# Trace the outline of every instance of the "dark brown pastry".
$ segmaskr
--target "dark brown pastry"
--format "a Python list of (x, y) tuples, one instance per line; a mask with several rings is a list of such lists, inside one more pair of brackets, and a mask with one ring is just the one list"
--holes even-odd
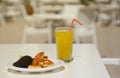
[(13, 66), (24, 68), (28, 68), (28, 66), (32, 64), (33, 58), (29, 57), (31, 56), (26, 55), (26, 56), (21, 57), (19, 60), (14, 63), (13, 62)]

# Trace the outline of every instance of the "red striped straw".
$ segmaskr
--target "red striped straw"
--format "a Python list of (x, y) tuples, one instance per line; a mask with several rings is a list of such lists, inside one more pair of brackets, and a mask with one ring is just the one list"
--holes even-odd
[(70, 25), (70, 29), (74, 28), (73, 27), (74, 21), (77, 22), (81, 27), (83, 24), (81, 22), (74, 18), (73, 19)]

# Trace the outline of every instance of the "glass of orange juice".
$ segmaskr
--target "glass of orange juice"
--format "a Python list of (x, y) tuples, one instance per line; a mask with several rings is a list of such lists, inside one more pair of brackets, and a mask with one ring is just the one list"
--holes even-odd
[(57, 54), (57, 58), (64, 61), (68, 63), (72, 61), (73, 60), (72, 56), (72, 52), (73, 38), (73, 30), (68, 27), (57, 27), (55, 30), (56, 40)]

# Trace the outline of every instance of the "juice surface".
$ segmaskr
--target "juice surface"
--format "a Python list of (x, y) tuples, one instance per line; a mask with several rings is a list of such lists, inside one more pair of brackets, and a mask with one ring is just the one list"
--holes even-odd
[(73, 37), (73, 31), (67, 30), (60, 30), (62, 31), (58, 30), (60, 31), (56, 31), (56, 38), (57, 52), (58, 52), (57, 55), (59, 59), (64, 60), (68, 60), (72, 58), (72, 51)]

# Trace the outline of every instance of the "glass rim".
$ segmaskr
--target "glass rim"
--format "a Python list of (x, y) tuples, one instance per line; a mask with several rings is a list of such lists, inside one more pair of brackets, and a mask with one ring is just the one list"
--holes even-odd
[(56, 26), (55, 31), (66, 30), (70, 30), (71, 31), (70, 27), (57, 27)]

